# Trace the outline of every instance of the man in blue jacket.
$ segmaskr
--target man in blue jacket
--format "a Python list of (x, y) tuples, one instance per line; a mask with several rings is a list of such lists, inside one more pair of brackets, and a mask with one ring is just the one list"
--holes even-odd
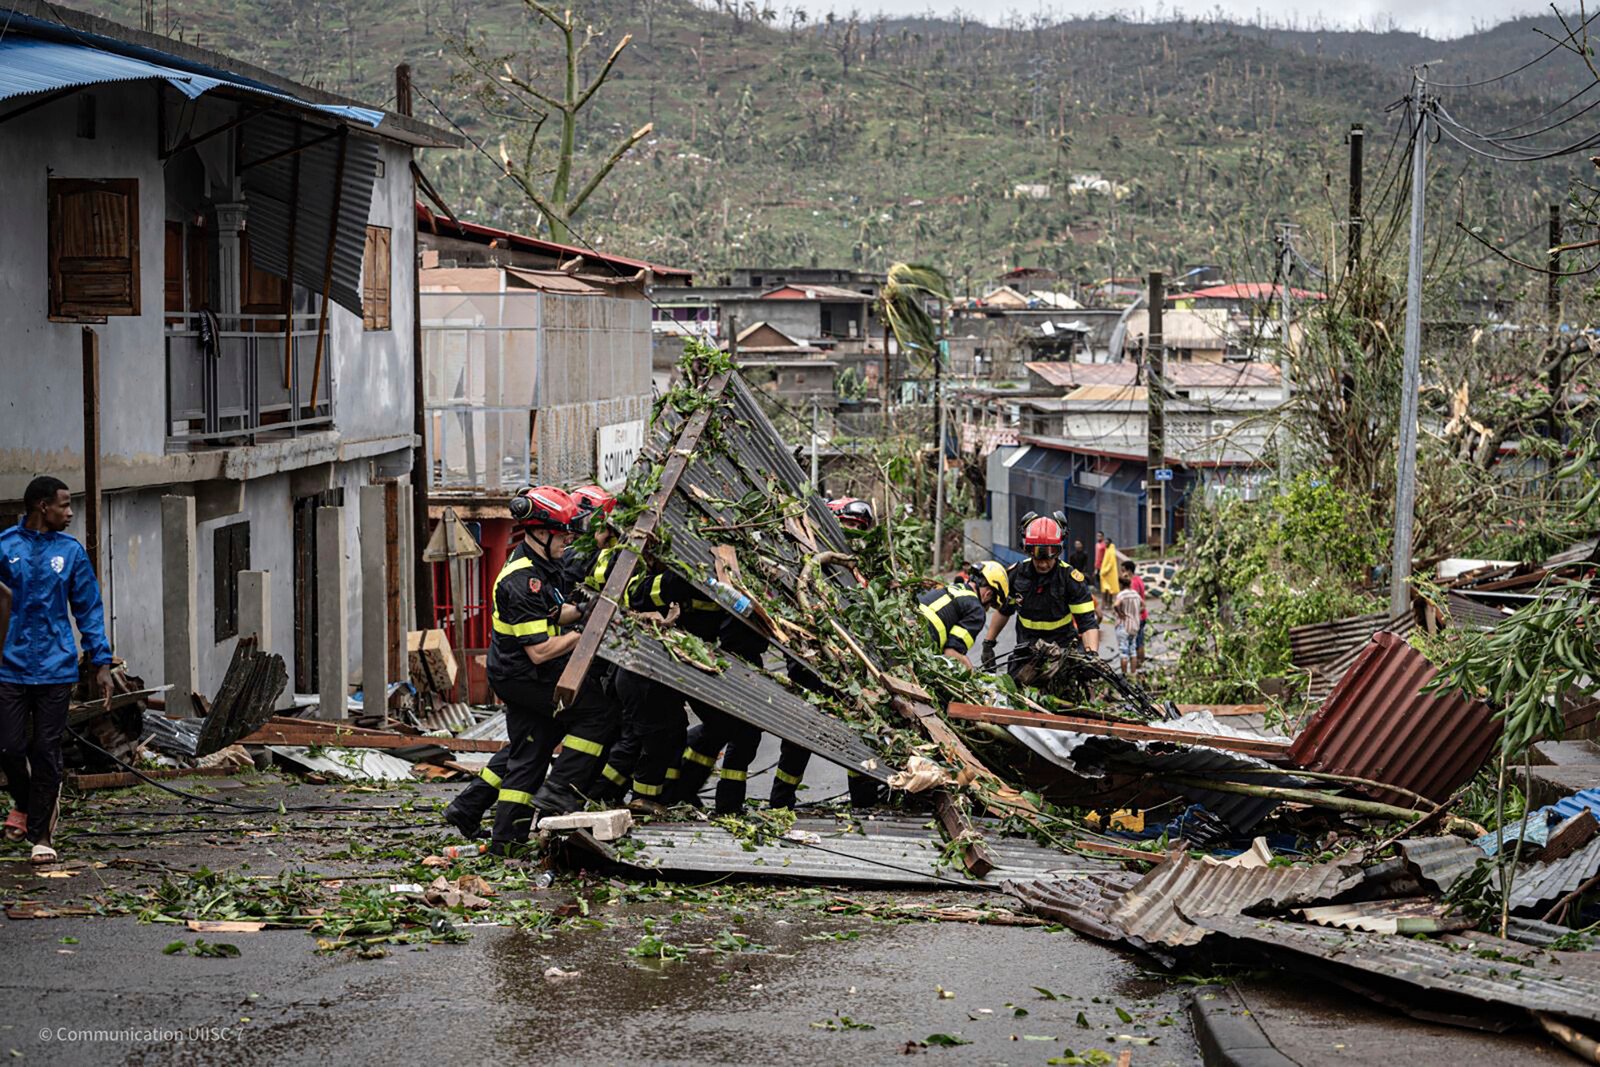
[(3, 828), (8, 840), (27, 839), (32, 845), (32, 863), (52, 863), (58, 858), (52, 843), (62, 777), (62, 744), (71, 692), (80, 677), (73, 619), (96, 671), (96, 684), (103, 700), (110, 701), (112, 653), (105, 634), (101, 596), (91, 564), (81, 543), (64, 533), (73, 516), (69, 488), (55, 477), (36, 477), (25, 489), (23, 522), (0, 532), (0, 702), (0, 764), (15, 805)]

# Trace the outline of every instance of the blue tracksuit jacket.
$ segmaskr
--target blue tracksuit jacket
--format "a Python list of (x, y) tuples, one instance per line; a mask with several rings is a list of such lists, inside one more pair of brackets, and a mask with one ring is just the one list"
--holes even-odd
[(69, 606), (86, 648), (94, 665), (110, 665), (113, 656), (105, 634), (103, 609), (98, 584), (83, 546), (66, 534), (34, 532), (19, 524), (0, 531), (0, 581), (13, 592), (11, 620), (0, 659), (0, 682), (28, 685), (74, 683), (79, 677), (77, 652)]

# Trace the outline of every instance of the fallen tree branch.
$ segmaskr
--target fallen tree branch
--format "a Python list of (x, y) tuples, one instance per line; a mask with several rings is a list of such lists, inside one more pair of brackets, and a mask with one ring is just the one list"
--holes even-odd
[(1587, 1063), (1600, 1064), (1600, 1043), (1563, 1022), (1543, 1012), (1533, 1012), (1535, 1019), (1548, 1035), (1580, 1059)]
[[(1164, 784), (1292, 802), (1297, 802), (1344, 812), (1392, 820), (1416, 820), (1420, 812), (1374, 801), (1333, 795), (1313, 790), (1258, 785), (1180, 775), (1164, 774), (1159, 778)], [(1466, 820), (1451, 816), (1446, 819), (1446, 830), (1451, 833), (1458, 829), (1470, 832), (1478, 828)]]

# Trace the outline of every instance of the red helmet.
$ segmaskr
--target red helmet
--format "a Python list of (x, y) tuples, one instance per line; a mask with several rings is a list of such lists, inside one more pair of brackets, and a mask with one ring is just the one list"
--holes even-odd
[(1029, 555), (1035, 558), (1057, 558), (1061, 554), (1063, 539), (1062, 531), (1056, 520), (1048, 517), (1038, 517), (1028, 523), (1024, 532), (1024, 545)]
[(591, 512), (597, 510), (609, 516), (616, 506), (616, 497), (599, 485), (591, 484), (576, 488), (570, 494), (581, 510)]
[(519, 527), (526, 529), (547, 529), (572, 532), (577, 524), (580, 514), (580, 507), (567, 492), (557, 487), (549, 486), (538, 486), (521, 489), (509, 502), (509, 510), (512, 518)]
[(851, 497), (842, 497), (826, 502), (829, 508), (843, 527), (856, 530), (870, 530), (877, 524), (871, 504), (867, 501)]

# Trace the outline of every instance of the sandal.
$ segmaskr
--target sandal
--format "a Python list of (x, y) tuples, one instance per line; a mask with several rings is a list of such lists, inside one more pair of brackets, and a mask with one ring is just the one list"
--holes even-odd
[(43, 865), (58, 862), (58, 853), (49, 845), (40, 843), (33, 845), (30, 857), (30, 863), (37, 865)]
[(3, 830), (3, 838), (8, 841), (20, 841), (26, 835), (27, 817), (26, 813), (16, 809), (12, 809), (4, 821)]

